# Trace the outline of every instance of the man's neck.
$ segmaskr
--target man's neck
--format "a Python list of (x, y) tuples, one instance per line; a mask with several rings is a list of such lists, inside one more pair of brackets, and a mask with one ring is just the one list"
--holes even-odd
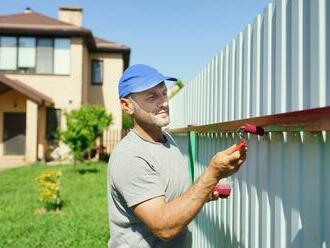
[(162, 130), (160, 127), (144, 128), (143, 128), (138, 125), (134, 125), (133, 129), (139, 136), (145, 140), (152, 142), (161, 142), (161, 143), (165, 142), (164, 138), (162, 134)]

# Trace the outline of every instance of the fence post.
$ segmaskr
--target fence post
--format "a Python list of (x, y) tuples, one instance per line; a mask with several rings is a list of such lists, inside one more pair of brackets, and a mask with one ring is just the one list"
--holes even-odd
[(196, 160), (196, 152), (197, 148), (196, 143), (196, 132), (194, 131), (190, 131), (189, 134), (189, 170), (191, 178), (192, 184), (194, 181), (194, 164)]

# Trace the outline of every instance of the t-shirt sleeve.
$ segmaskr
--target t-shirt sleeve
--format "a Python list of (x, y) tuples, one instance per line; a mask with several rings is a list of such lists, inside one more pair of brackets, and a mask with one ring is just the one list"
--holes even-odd
[(131, 207), (140, 203), (147, 200), (154, 198), (158, 196), (165, 195), (164, 189), (164, 185), (158, 173), (152, 165), (142, 158), (137, 156), (131, 157), (127, 158), (121, 158), (117, 160), (115, 165), (116, 169), (113, 171), (112, 178), (114, 185), (127, 203), (128, 207)]

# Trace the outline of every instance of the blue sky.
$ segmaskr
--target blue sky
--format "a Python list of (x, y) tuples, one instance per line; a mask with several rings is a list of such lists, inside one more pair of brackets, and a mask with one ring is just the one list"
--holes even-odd
[(79, 6), (84, 9), (83, 16), (83, 26), (92, 30), (96, 36), (125, 44), (132, 48), (131, 59), (131, 64), (142, 63), (151, 65), (159, 69), (162, 73), (177, 77), (187, 82), (192, 79), (199, 70), (206, 64), (249, 23), (251, 23), (255, 16), (261, 12), (271, 0), (147, 0), (83, 0), (79, 1), (69, 0), (1, 0), (0, 9), (0, 15), (22, 12), (28, 6), (37, 12), (57, 18), (58, 6), (69, 5)]

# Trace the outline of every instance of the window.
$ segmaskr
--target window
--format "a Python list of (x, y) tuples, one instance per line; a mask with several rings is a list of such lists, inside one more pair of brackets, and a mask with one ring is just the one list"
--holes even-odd
[(70, 40), (68, 39), (55, 39), (54, 42), (54, 72), (55, 74), (66, 75), (70, 73)]
[(17, 66), (17, 41), (16, 37), (8, 37), (2, 36), (4, 37), (0, 37), (0, 70), (16, 70)]
[(99, 60), (92, 60), (92, 79), (92, 84), (95, 85), (102, 85), (103, 83), (103, 61)]
[(34, 38), (21, 37), (19, 38), (18, 55), (18, 66), (20, 70), (27, 71), (34, 71), (35, 65), (35, 57), (36, 51), (35, 47), (36, 43), (36, 39)]
[(47, 108), (46, 113), (46, 138), (48, 142), (53, 142), (55, 139), (56, 133), (61, 124), (61, 110), (59, 109), (51, 108)]
[(29, 72), (41, 74), (45, 74), (70, 75), (70, 39), (66, 38), (46, 38), (24, 37), (4, 36), (0, 36), (0, 70), (5, 71), (11, 71), (24, 73)]
[(52, 74), (53, 72), (53, 41), (52, 39), (44, 38), (39, 38), (37, 44), (37, 65), (36, 72), (42, 74)]

